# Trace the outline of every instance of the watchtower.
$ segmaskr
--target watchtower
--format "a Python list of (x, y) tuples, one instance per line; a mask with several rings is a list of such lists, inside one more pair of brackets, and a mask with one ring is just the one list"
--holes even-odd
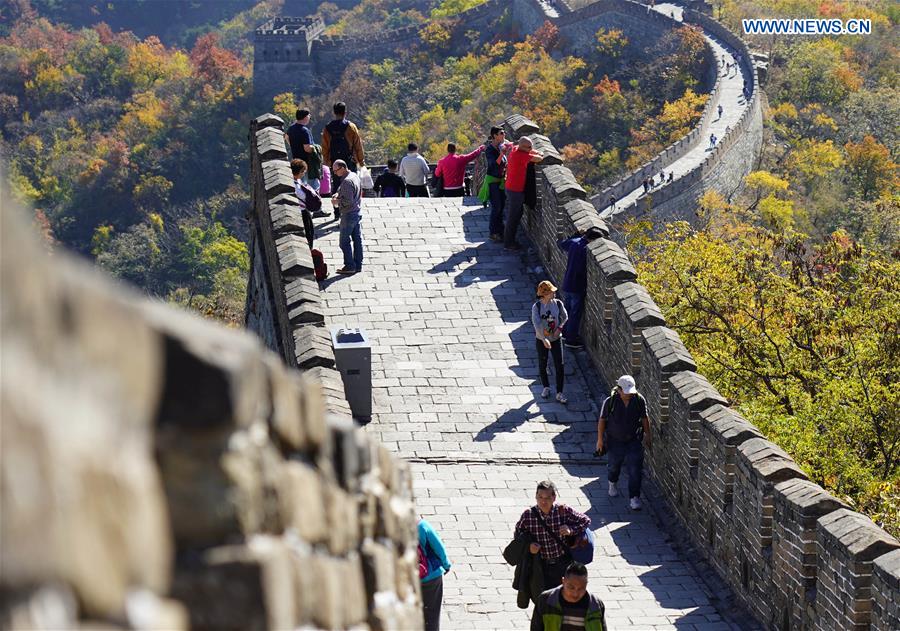
[(288, 89), (297, 94), (312, 92), (312, 85), (315, 79), (315, 70), (311, 54), (313, 43), (325, 30), (324, 21), (318, 17), (276, 17), (256, 29), (254, 36), (254, 91), (257, 98), (267, 100)]

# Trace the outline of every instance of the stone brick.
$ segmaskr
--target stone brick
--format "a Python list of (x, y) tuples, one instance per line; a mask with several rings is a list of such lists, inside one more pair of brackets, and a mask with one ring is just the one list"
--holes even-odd
[(875, 559), (872, 586), (872, 592), (874, 596), (872, 615), (872, 627), (879, 630), (900, 629), (900, 550), (894, 550)]
[(294, 329), (294, 341), (298, 366), (305, 369), (319, 366), (329, 368), (335, 367), (335, 362), (330, 333), (322, 327), (307, 325)]
[(290, 280), (300, 276), (314, 277), (314, 266), (308, 245), (304, 237), (293, 234), (289, 234), (275, 240), (276, 249), (278, 254), (281, 272), (285, 279)]
[(302, 540), (311, 543), (326, 543), (330, 536), (329, 531), (328, 514), (326, 510), (326, 498), (330, 488), (324, 487), (315, 469), (308, 465), (297, 461), (287, 461), (281, 469), (281, 478), (278, 488), (280, 508), (285, 527), (294, 529)]
[(816, 531), (818, 518), (845, 506), (817, 485), (807, 480), (795, 478), (776, 484), (774, 488), (773, 551), (773, 583), (779, 587), (773, 594), (775, 618), (797, 628), (814, 628), (818, 617), (816, 611), (817, 554)]
[(819, 518), (817, 536), (819, 566), (816, 601), (820, 627), (826, 628), (859, 629), (868, 628), (872, 620), (872, 592), (874, 564), (875, 559), (900, 547), (899, 542), (879, 528), (866, 517), (843, 507)]
[(279, 159), (284, 161), (287, 157), (282, 129), (280, 127), (268, 126), (260, 129), (256, 132), (256, 136), (257, 150), (262, 161)]

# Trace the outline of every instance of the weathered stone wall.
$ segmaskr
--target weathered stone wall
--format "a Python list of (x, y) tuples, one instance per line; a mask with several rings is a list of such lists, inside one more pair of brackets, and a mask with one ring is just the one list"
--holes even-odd
[[(588, 293), (582, 327), (588, 354), (608, 384), (625, 372), (634, 375), (648, 403), (655, 444), (647, 456), (648, 469), (664, 499), (680, 522), (672, 528), (685, 534), (693, 547), (731, 587), (737, 600), (762, 623), (769, 628), (844, 629), (857, 628), (900, 629), (900, 543), (863, 516), (848, 510), (820, 487), (810, 482), (790, 457), (732, 409), (710, 383), (696, 372), (696, 365), (675, 331), (667, 328), (653, 300), (635, 280), (635, 271), (622, 249), (607, 238), (592, 242), (588, 259)], [(570, 171), (555, 158), (550, 165), (537, 165), (536, 172), (540, 194), (537, 208), (527, 207), (523, 223), (551, 278), (562, 279), (566, 261), (558, 252), (557, 241), (570, 235), (575, 226), (582, 230), (591, 225), (607, 228), (595, 213), (584, 213), (583, 191)], [(509, 138), (538, 132), (537, 124), (515, 115), (505, 122)]]
[[(616, 213), (614, 222), (619, 223), (632, 219), (650, 217), (658, 226), (677, 219), (693, 221), (698, 200), (705, 191), (715, 190), (729, 199), (742, 188), (744, 176), (751, 171), (762, 145), (762, 105), (758, 74), (753, 66), (753, 59), (745, 43), (723, 25), (705, 14), (686, 8), (683, 13), (685, 23), (696, 24), (739, 53), (742, 74), (749, 78), (750, 100), (738, 123), (724, 135), (702, 163), (690, 172), (639, 199), (630, 206)], [(691, 132), (665, 149), (652, 159), (591, 198), (591, 202), (599, 209), (605, 208), (611, 195), (619, 199), (636, 189), (647, 176), (656, 175), (705, 141), (710, 123), (717, 114), (719, 89), (715, 60), (706, 59), (705, 64), (705, 83), (713, 86), (699, 122)], [(705, 55), (712, 55), (708, 48)]]
[(146, 298), (113, 283), (92, 267), (59, 252), (49, 259), (25, 226), (25, 214), (0, 199), (0, 306), (0, 414), (3, 420), (0, 447), (0, 628), (17, 630), (104, 629), (410, 629), (421, 628), (414, 511), (410, 471), (357, 428), (347, 416), (328, 413), (322, 381), (313, 370), (302, 374), (286, 366), (250, 333), (234, 331)]

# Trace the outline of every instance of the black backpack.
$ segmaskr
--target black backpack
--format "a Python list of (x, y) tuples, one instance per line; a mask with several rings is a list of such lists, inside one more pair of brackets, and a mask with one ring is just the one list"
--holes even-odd
[[(618, 392), (618, 385), (612, 389), (609, 397), (603, 403), (600, 416), (607, 418), (606, 429), (606, 436), (604, 436), (604, 442), (606, 442), (607, 437), (610, 433), (612, 416), (613, 410), (615, 410), (620, 399)], [(612, 433), (619, 434), (618, 439), (622, 440), (629, 436), (641, 438), (643, 433), (643, 426), (640, 419), (636, 419), (630, 428), (616, 428), (618, 431)], [(635, 396), (643, 398), (638, 392)]]
[(344, 161), (349, 165), (355, 162), (352, 157), (351, 148), (346, 133), (349, 127), (349, 122), (343, 121), (338, 125), (330, 123), (325, 127), (330, 137), (329, 153), (331, 162), (339, 159)]

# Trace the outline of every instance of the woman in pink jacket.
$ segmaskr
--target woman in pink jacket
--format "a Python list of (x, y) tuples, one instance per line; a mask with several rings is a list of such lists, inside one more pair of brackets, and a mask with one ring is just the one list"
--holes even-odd
[(453, 143), (448, 143), (447, 148), (448, 154), (439, 160), (434, 175), (443, 179), (443, 196), (450, 197), (464, 197), (464, 181), (466, 165), (475, 159), (484, 149), (483, 144), (471, 153), (461, 155), (456, 153), (458, 147)]

